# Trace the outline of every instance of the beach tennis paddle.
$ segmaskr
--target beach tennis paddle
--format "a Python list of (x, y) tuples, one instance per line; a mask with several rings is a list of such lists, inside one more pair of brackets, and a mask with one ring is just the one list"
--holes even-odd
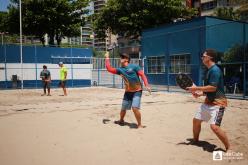
[(192, 80), (187, 74), (179, 73), (176, 77), (176, 82), (179, 87), (185, 90), (188, 90), (185, 88), (193, 86), (193, 81)]

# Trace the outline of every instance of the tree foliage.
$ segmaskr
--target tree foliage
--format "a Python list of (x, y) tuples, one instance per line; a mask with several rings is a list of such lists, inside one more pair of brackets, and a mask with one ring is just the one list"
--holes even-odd
[(228, 2), (230, 6), (235, 6), (236, 9), (235, 9), (232, 7), (227, 6), (216, 8), (214, 12), (214, 16), (216, 16), (220, 18), (236, 20), (244, 21), (248, 21), (248, 1), (246, 0), (229, 0)]
[(237, 20), (239, 19), (239, 17), (237, 13), (236, 13), (232, 7), (218, 7), (220, 8), (216, 8), (215, 12), (214, 10), (214, 15), (220, 18), (226, 19)]
[(133, 1), (127, 0), (108, 0), (106, 5), (101, 12), (94, 15), (94, 29), (98, 37), (103, 38), (106, 36), (106, 29), (109, 29), (113, 34), (117, 34), (122, 35), (126, 37), (131, 36), (140, 36), (143, 29), (148, 28), (159, 26), (159, 25), (172, 22), (174, 19), (181, 18), (186, 18), (184, 19), (190, 18), (194, 15), (196, 15), (196, 10), (189, 9), (184, 6), (181, 0), (131, 0)]
[(240, 20), (248, 22), (248, 1), (247, 3), (242, 5), (237, 11), (238, 16), (239, 14)]
[(7, 12), (0, 12), (0, 32), (7, 32), (8, 30), (6, 25), (7, 23)]
[(224, 53), (223, 62), (227, 63), (236, 62), (247, 62), (248, 60), (248, 44), (244, 45), (240, 45), (238, 44), (236, 45), (235, 45), (228, 50), (228, 51)]
[[(80, 36), (80, 26), (84, 24), (84, 17), (80, 18), (80, 16), (89, 12), (85, 8), (88, 4), (88, 0), (22, 0), (22, 15), (23, 33), (26, 35), (33, 35), (39, 37), (43, 44), (44, 42), (44, 35), (48, 33), (49, 39), (49, 44), (54, 45), (54, 39), (56, 39), (59, 46), (61, 41), (64, 36)], [(9, 9), (8, 14), (8, 22), (9, 32), (14, 33), (14, 34), (19, 33), (19, 17), (19, 0), (11, 0), (11, 5), (7, 8)]]

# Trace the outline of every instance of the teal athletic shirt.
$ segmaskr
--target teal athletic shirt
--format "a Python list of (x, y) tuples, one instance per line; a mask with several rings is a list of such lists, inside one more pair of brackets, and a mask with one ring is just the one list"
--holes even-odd
[(142, 90), (142, 86), (139, 78), (138, 72), (142, 70), (141, 69), (138, 65), (133, 64), (129, 64), (129, 65), (125, 67), (121, 67), (116, 69), (117, 71), (116, 75), (117, 74), (123, 77), (125, 84), (126, 92), (133, 92)]
[(210, 69), (209, 67), (206, 77), (205, 82), (205, 86), (209, 85), (213, 86), (217, 88), (215, 92), (205, 92), (206, 96), (206, 98), (205, 103), (211, 105), (217, 105), (226, 107), (227, 105), (227, 101), (225, 96), (224, 87), (224, 83), (222, 71), (220, 69), (217, 65), (213, 65)]

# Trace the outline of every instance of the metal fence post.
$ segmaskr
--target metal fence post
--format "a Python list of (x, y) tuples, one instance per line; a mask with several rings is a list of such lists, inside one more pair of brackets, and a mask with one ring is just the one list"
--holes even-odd
[(8, 86), (8, 84), (7, 80), (8, 82), (7, 77), (7, 61), (6, 48), (6, 44), (4, 44), (4, 54), (5, 60), (4, 58), (5, 63), (4, 61), (5, 65), (5, 87), (7, 90)]
[(169, 77), (170, 79), (169, 75), (170, 71), (169, 69), (170, 69), (169, 65), (170, 67), (170, 61), (169, 57), (170, 59), (169, 51), (170, 53), (169, 48), (170, 44), (169, 46), (170, 40), (170, 36), (168, 33), (167, 37), (168, 35), (168, 40), (166, 48), (166, 54), (168, 55), (165, 55), (165, 63), (167, 60), (166, 70), (167, 68), (167, 78), (166, 76), (167, 80), (167, 92), (171, 91), (170, 90), (170, 86), (169, 88), (170, 85), (170, 82)]
[[(100, 85), (100, 73), (99, 64), (99, 60), (98, 59), (96, 60), (97, 66), (96, 64), (97, 68), (98, 76), (97, 77), (98, 81), (98, 85)], [(101, 59), (100, 58), (100, 60), (101, 60)]]
[(72, 46), (70, 49), (71, 61), (70, 59), (71, 63), (71, 75), (72, 87), (74, 87), (73, 78), (73, 67), (72, 54)]
[(90, 57), (90, 71), (91, 75), (90, 73), (91, 78), (90, 76), (91, 83), (90, 87), (91, 86), (93, 85), (94, 87), (93, 77), (94, 71), (93, 64), (94, 66), (93, 61), (94, 63), (93, 57)]
[(38, 71), (37, 58), (37, 54), (36, 45), (34, 45), (35, 53), (35, 63), (36, 77), (36, 90), (38, 86), (38, 78), (37, 80), (38, 75)]
[(170, 82), (169, 77), (170, 79), (169, 74), (169, 65), (165, 65), (167, 66), (167, 92), (171, 91), (170, 90), (170, 88), (169, 85), (170, 87)]
[(243, 94), (243, 98), (245, 98), (246, 94), (246, 89), (247, 91), (246, 86), (246, 82), (247, 84), (246, 79), (246, 55), (245, 57), (246, 53), (246, 34), (245, 36), (246, 32), (246, 27), (244, 22), (243, 25), (243, 90), (244, 90)]
[[(115, 74), (113, 74), (113, 88), (117, 87), (115, 85)], [(113, 58), (113, 65), (115, 68), (115, 58)], [(114, 54), (114, 51), (113, 52)]]
[(244, 61), (243, 66), (243, 92), (244, 90), (243, 94), (243, 98), (247, 97), (246, 96), (247, 89), (246, 88), (247, 84), (246, 79), (246, 64)]

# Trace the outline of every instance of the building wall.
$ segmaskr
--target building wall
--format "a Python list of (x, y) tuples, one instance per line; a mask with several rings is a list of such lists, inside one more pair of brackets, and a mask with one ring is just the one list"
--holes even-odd
[[(90, 64), (90, 59), (92, 56), (92, 49), (70, 48), (59, 48), (45, 47), (23, 46), (23, 73), (24, 87), (28, 87), (32, 88), (37, 87), (41, 87), (40, 73), (42, 70), (43, 65), (47, 65), (48, 69), (51, 73), (52, 81), (52, 87), (58, 87), (59, 77), (59, 69), (58, 62), (63, 61), (68, 69), (68, 81), (67, 85), (70, 87), (77, 86), (91, 86), (91, 72), (92, 64)], [(13, 45), (2, 45), (0, 48), (0, 88), (12, 88), (12, 76), (17, 75), (18, 79), (21, 80), (21, 72), (20, 53), (19, 46)], [(19, 86), (21, 85), (19, 81)]]
[(233, 21), (224, 20), (212, 18), (206, 18), (206, 26), (207, 24), (206, 33), (206, 47), (213, 48), (220, 52), (224, 52), (228, 49), (232, 47), (237, 44), (243, 44), (244, 35), (243, 31), (244, 29), (243, 24), (244, 26), (244, 23)]
[(228, 88), (228, 85), (232, 78), (237, 77), (240, 81), (238, 84), (238, 89), (243, 91), (244, 95), (248, 96), (248, 83), (247, 79), (248, 75), (248, 58), (247, 60), (248, 54), (248, 27), (246, 23), (240, 22), (225, 20), (210, 18), (206, 18), (206, 22), (207, 26), (206, 31), (206, 47), (216, 49), (218, 53), (225, 54), (229, 54), (232, 52), (236, 57), (233, 56), (226, 64), (225, 63), (219, 64), (223, 72), (224, 76), (225, 83), (225, 87)]
[[(171, 56), (175, 55), (186, 54), (191, 54), (190, 63), (194, 65), (192, 67), (192, 71), (193, 75), (191, 75), (196, 82), (200, 83), (199, 76), (200, 73), (198, 72), (199, 68), (200, 58), (199, 56), (204, 49), (205, 41), (205, 35), (204, 31), (205, 21), (202, 19), (195, 19), (197, 20), (186, 23), (179, 22), (179, 23), (169, 25), (158, 28), (150, 29), (143, 32), (142, 39), (142, 57), (147, 58), (150, 56), (165, 56), (166, 74), (147, 74), (148, 78), (151, 83), (158, 84), (171, 84), (171, 85), (175, 84), (174, 78), (176, 74), (168, 74), (171, 75), (167, 77), (170, 65), (170, 60)], [(147, 66), (145, 63), (145, 72), (147, 73)]]
[[(185, 21), (167, 25), (156, 28), (150, 29), (143, 31), (142, 38), (142, 58), (145, 58), (145, 71), (148, 76), (149, 81), (153, 84), (166, 85), (175, 85), (175, 75), (178, 73), (173, 73), (169, 70), (172, 65), (170, 59), (172, 56), (184, 54), (190, 54), (190, 62), (189, 64), (191, 71), (190, 75), (196, 84), (203, 84), (203, 68), (201, 60), (201, 56), (203, 52), (206, 48), (211, 48), (216, 49), (219, 53), (224, 53), (231, 49), (233, 46), (238, 44), (243, 45), (248, 43), (247, 32), (244, 35), (244, 31), (248, 31), (247, 27), (248, 25), (241, 22), (229, 21), (230, 20), (219, 19), (212, 17), (201, 17), (189, 21)], [(165, 73), (148, 73), (148, 58), (153, 56), (164, 56), (165, 66)]]
[(229, 0), (186, 0), (186, 6), (192, 8), (197, 8), (200, 13), (199, 15), (202, 16), (210, 16), (214, 14), (214, 10), (218, 7), (232, 7), (236, 10), (238, 7), (239, 9), (240, 4), (236, 3), (230, 3)]

